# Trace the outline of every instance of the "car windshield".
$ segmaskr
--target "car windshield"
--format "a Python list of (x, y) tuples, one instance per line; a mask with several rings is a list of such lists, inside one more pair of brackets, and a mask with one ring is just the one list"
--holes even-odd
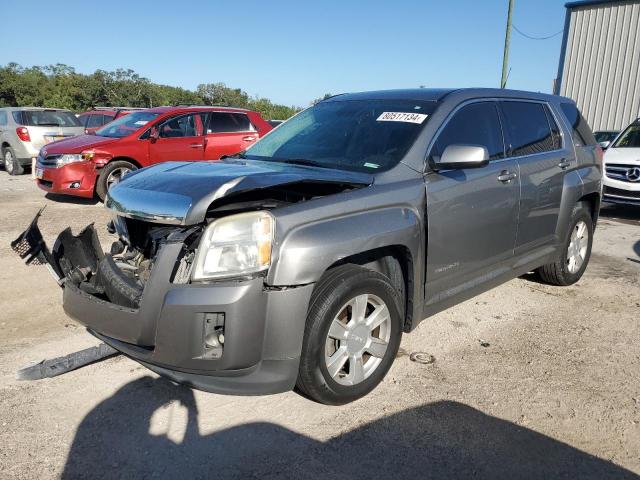
[(640, 123), (636, 123), (629, 126), (620, 136), (616, 142), (613, 146), (615, 148), (640, 148)]
[(279, 126), (245, 152), (244, 157), (251, 159), (282, 162), (364, 172), (382, 171), (393, 167), (402, 159), (414, 142), (426, 121), (435, 108), (436, 102), (388, 100), (349, 100), (321, 102), (297, 115)]
[(148, 123), (157, 117), (160, 114), (144, 111), (139, 112), (135, 112), (122, 116), (106, 125), (102, 128), (96, 131), (96, 135), (105, 137), (120, 138), (127, 136), (142, 128)]
[(594, 135), (598, 143), (603, 142), (610, 142), (614, 140), (618, 134), (620, 132), (614, 132), (603, 131), (599, 132), (595, 132)]
[(24, 110), (22, 113), (22, 124), (26, 126), (44, 126), (67, 127), (80, 127), (81, 125), (79, 121), (75, 115), (69, 111), (51, 110)]

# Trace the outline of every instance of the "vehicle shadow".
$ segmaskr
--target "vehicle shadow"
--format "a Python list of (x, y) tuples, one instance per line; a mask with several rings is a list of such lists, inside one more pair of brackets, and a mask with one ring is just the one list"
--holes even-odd
[(600, 217), (622, 221), (625, 223), (635, 224), (640, 225), (640, 206), (617, 204), (603, 202), (599, 213)]
[(83, 205), (97, 205), (100, 201), (97, 197), (89, 198), (77, 197), (69, 195), (65, 195), (49, 193), (45, 193), (45, 199), (60, 203), (69, 203)]
[[(531, 430), (485, 414), (464, 404), (449, 401), (432, 403), (403, 411), (361, 426), (323, 443), (273, 423), (249, 423), (202, 436), (198, 428), (198, 411), (192, 390), (161, 379), (143, 377), (126, 385), (90, 412), (81, 422), (70, 450), (62, 478), (307, 478), (355, 479), (406, 478), (450, 479), (455, 478), (551, 478), (636, 479), (640, 477), (625, 469)], [(150, 421), (155, 412), (177, 403), (187, 410), (186, 429), (182, 440), (171, 440), (168, 435), (150, 433)], [(216, 416), (213, 410), (206, 415)]]

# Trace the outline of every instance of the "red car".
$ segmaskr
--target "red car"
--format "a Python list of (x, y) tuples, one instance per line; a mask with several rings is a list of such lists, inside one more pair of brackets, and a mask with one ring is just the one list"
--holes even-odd
[(145, 110), (142, 108), (120, 107), (94, 107), (93, 109), (78, 115), (78, 119), (83, 127), (85, 127), (85, 133), (90, 134), (94, 133), (104, 125), (120, 117), (128, 114), (134, 111)]
[(38, 186), (47, 192), (91, 198), (96, 193), (103, 201), (110, 186), (118, 182), (123, 175), (130, 171), (164, 161), (177, 160), (195, 161), (202, 160), (216, 160), (225, 155), (230, 155), (244, 150), (273, 128), (256, 112), (239, 108), (219, 107), (159, 107), (130, 113), (115, 120), (96, 131), (95, 135), (83, 135), (51, 143), (42, 148), (37, 159), (35, 175)]

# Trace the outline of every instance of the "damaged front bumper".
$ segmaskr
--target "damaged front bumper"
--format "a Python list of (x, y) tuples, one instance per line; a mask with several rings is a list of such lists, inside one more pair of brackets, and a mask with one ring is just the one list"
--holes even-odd
[(230, 394), (266, 394), (291, 390), (296, 380), (305, 321), (312, 285), (273, 290), (265, 285), (263, 277), (206, 283), (176, 283), (174, 279), (184, 244), (181, 235), (170, 236), (160, 245), (147, 280), (137, 299), (135, 290), (128, 290), (114, 269), (111, 256), (102, 252), (92, 225), (74, 237), (67, 228), (58, 238), (52, 250), (48, 249), (37, 226), (40, 211), (29, 228), (11, 245), (18, 254), (30, 264), (47, 264), (63, 289), (63, 308), (68, 315), (87, 327), (88, 331), (121, 352), (159, 374), (201, 390)]

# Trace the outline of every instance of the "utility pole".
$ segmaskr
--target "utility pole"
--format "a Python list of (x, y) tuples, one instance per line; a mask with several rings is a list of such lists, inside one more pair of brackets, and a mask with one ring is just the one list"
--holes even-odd
[(512, 16), (513, 6), (514, 0), (509, 0), (508, 13), (504, 47), (503, 59), (502, 72), (501, 84), (501, 88), (505, 88), (506, 86), (508, 74), (508, 63), (509, 57), (510, 39), (512, 23)]

